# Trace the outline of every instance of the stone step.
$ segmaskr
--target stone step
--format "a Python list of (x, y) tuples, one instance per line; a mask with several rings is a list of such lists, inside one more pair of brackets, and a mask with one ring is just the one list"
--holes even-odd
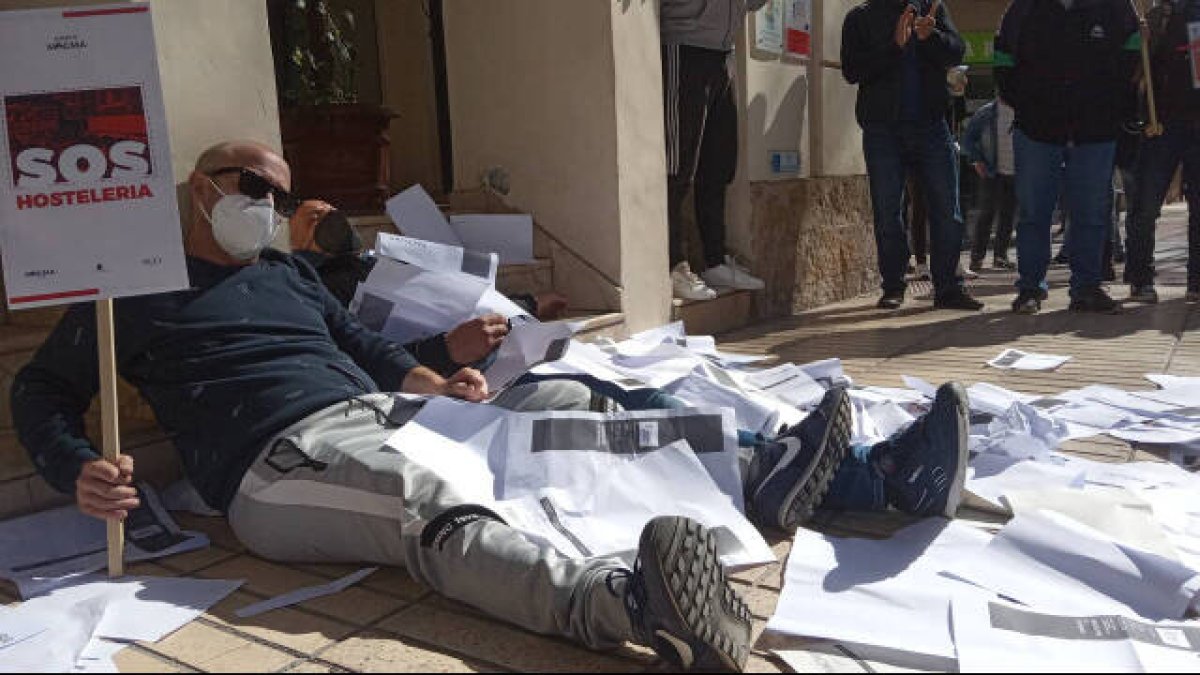
[(673, 300), (672, 320), (683, 321), (687, 335), (719, 335), (747, 326), (753, 319), (754, 295), (752, 291), (723, 289), (718, 291), (718, 296), (711, 300)]

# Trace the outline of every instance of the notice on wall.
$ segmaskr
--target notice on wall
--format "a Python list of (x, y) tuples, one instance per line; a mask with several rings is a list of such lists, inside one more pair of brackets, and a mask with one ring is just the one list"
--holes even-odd
[(188, 286), (151, 15), (148, 3), (78, 8), (0, 12), (0, 162), (0, 242), (9, 307), (16, 309), (176, 290)]
[(811, 22), (812, 18), (811, 5), (811, 0), (785, 0), (786, 51), (789, 55), (806, 57), (811, 55)]
[(784, 41), (784, 4), (785, 0), (770, 0), (754, 14), (755, 48), (774, 54), (779, 54), (783, 51)]

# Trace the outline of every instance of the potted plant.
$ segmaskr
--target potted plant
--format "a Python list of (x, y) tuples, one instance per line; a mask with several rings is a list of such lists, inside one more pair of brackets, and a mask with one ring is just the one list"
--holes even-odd
[(360, 103), (357, 82), (357, 51), (353, 36), (355, 16), (349, 11), (334, 13), (326, 0), (287, 0), (282, 12), (282, 43), (276, 45), (279, 76), (280, 120), (284, 154), (292, 168), (293, 189), (299, 195), (321, 198), (350, 213), (380, 213), (389, 192), (389, 124), (395, 113), (383, 106)]

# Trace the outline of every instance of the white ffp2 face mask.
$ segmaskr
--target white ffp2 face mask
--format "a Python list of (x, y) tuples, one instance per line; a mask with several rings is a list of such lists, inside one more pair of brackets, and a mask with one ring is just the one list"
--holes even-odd
[(279, 221), (270, 199), (255, 200), (243, 194), (223, 194), (213, 207), (211, 215), (205, 214), (212, 227), (214, 238), (224, 251), (239, 261), (251, 260), (272, 242), (278, 229)]

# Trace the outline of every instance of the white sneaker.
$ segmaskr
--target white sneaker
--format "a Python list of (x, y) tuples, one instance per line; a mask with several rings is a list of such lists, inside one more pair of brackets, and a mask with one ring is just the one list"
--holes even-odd
[(969, 268), (965, 268), (960, 264), (958, 268), (958, 272), (964, 279), (969, 280), (973, 280), (979, 278), (979, 274)]
[(925, 281), (929, 281), (931, 278), (930, 272), (927, 264), (917, 264), (913, 276), (914, 280)]
[(764, 282), (760, 279), (751, 275), (747, 269), (739, 264), (730, 256), (726, 255), (724, 264), (713, 267), (703, 273), (703, 279), (709, 286), (713, 286), (755, 291), (765, 288)]
[(716, 292), (707, 286), (703, 280), (692, 272), (687, 262), (680, 262), (670, 271), (674, 297), (687, 300), (710, 300), (716, 297)]

